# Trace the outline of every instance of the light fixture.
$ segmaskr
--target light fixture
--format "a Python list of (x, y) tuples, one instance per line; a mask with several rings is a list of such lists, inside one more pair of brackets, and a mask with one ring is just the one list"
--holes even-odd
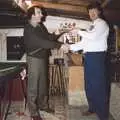
[(31, 0), (14, 0), (15, 3), (19, 6), (26, 11), (27, 11), (27, 7), (28, 9), (32, 4)]

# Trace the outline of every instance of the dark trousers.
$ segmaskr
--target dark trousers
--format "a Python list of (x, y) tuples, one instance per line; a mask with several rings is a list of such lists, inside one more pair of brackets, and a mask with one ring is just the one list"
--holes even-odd
[(85, 85), (85, 89), (88, 103), (89, 107), (89, 111), (94, 112), (97, 114), (100, 119), (101, 120), (108, 120), (109, 112), (109, 106), (110, 84), (109, 80), (107, 79), (106, 64), (106, 52), (87, 52), (89, 53), (85, 53), (84, 60), (84, 69)]
[(45, 58), (39, 58), (28, 56), (27, 55), (28, 71), (28, 84), (27, 89), (28, 105), (31, 115), (36, 115), (37, 113), (37, 109), (41, 108), (43, 105), (45, 101), (44, 97), (48, 96), (49, 92), (48, 94), (49, 88), (48, 73), (48, 58), (44, 59)]

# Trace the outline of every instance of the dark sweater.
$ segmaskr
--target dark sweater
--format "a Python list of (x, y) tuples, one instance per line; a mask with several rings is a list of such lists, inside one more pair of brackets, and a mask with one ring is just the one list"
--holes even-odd
[(26, 50), (27, 55), (28, 55), (39, 58), (43, 58), (49, 55), (50, 49), (53, 48), (60, 48), (62, 43), (59, 42), (55, 40), (54, 39), (58, 38), (54, 35), (49, 33), (45, 26), (43, 26), (45, 25), (41, 23), (41, 24), (38, 25), (40, 26), (34, 27), (30, 24), (27, 24), (24, 29), (24, 42)]

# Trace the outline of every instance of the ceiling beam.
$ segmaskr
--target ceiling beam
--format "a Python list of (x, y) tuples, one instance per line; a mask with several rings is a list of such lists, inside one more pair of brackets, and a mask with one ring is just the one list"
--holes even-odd
[(71, 12), (80, 12), (86, 14), (87, 14), (87, 10), (86, 7), (81, 5), (82, 6), (71, 5), (59, 3), (43, 2), (33, 1), (32, 3), (34, 4), (41, 5), (46, 8), (51, 9), (57, 9)]
[[(41, 0), (37, 1), (33, 1), (33, 4), (36, 4), (41, 5), (46, 8), (47, 8), (49, 15), (62, 16), (75, 17), (79, 19), (83, 18), (84, 19), (88, 19), (89, 21), (89, 17), (87, 11), (87, 6), (83, 4), (84, 5), (80, 4), (82, 5), (74, 5), (65, 3), (55, 2), (49, 1), (47, 0), (47, 2), (43, 1), (39, 1)], [(111, 9), (109, 9), (108, 10), (107, 5), (112, 1), (114, 0), (100, 0), (102, 1), (101, 4), (104, 9), (105, 15), (105, 16), (108, 20), (109, 21), (113, 23), (118, 23), (120, 21), (120, 17), (115, 15), (120, 13), (120, 11)]]
[(74, 5), (78, 6), (79, 5), (84, 5), (85, 6), (89, 4), (91, 2), (84, 0), (34, 0), (32, 1), (44, 2), (55, 3), (59, 4), (63, 4)]
[(77, 19), (88, 20), (89, 20), (89, 18), (88, 14), (84, 15), (86, 14), (79, 12), (71, 12), (57, 9), (46, 9), (48, 14), (49, 15), (56, 16), (65, 17)]

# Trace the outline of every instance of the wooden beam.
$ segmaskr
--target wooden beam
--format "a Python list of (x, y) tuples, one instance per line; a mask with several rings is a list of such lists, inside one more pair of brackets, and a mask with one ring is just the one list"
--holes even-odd
[(71, 12), (57, 9), (46, 9), (48, 14), (48, 15), (57, 16), (65, 17), (77, 19), (88, 20), (89, 20), (89, 16), (90, 15), (79, 12)]
[(58, 3), (67, 4), (71, 5), (69, 4), (79, 6), (77, 5), (81, 6), (80, 5), (84, 6), (88, 6), (90, 3), (90, 2), (82, 0), (58, 0)]
[(87, 6), (90, 2), (91, 1), (81, 0), (34, 0), (32, 1), (44, 2), (55, 3), (59, 4), (63, 4), (74, 5), (79, 6), (77, 5), (82, 5)]
[(71, 12), (80, 12), (86, 14), (87, 14), (87, 10), (86, 7), (81, 5), (81, 6), (72, 5), (64, 4), (57, 3), (45, 2), (32, 1), (33, 4), (41, 5), (46, 8), (51, 9), (57, 9)]

